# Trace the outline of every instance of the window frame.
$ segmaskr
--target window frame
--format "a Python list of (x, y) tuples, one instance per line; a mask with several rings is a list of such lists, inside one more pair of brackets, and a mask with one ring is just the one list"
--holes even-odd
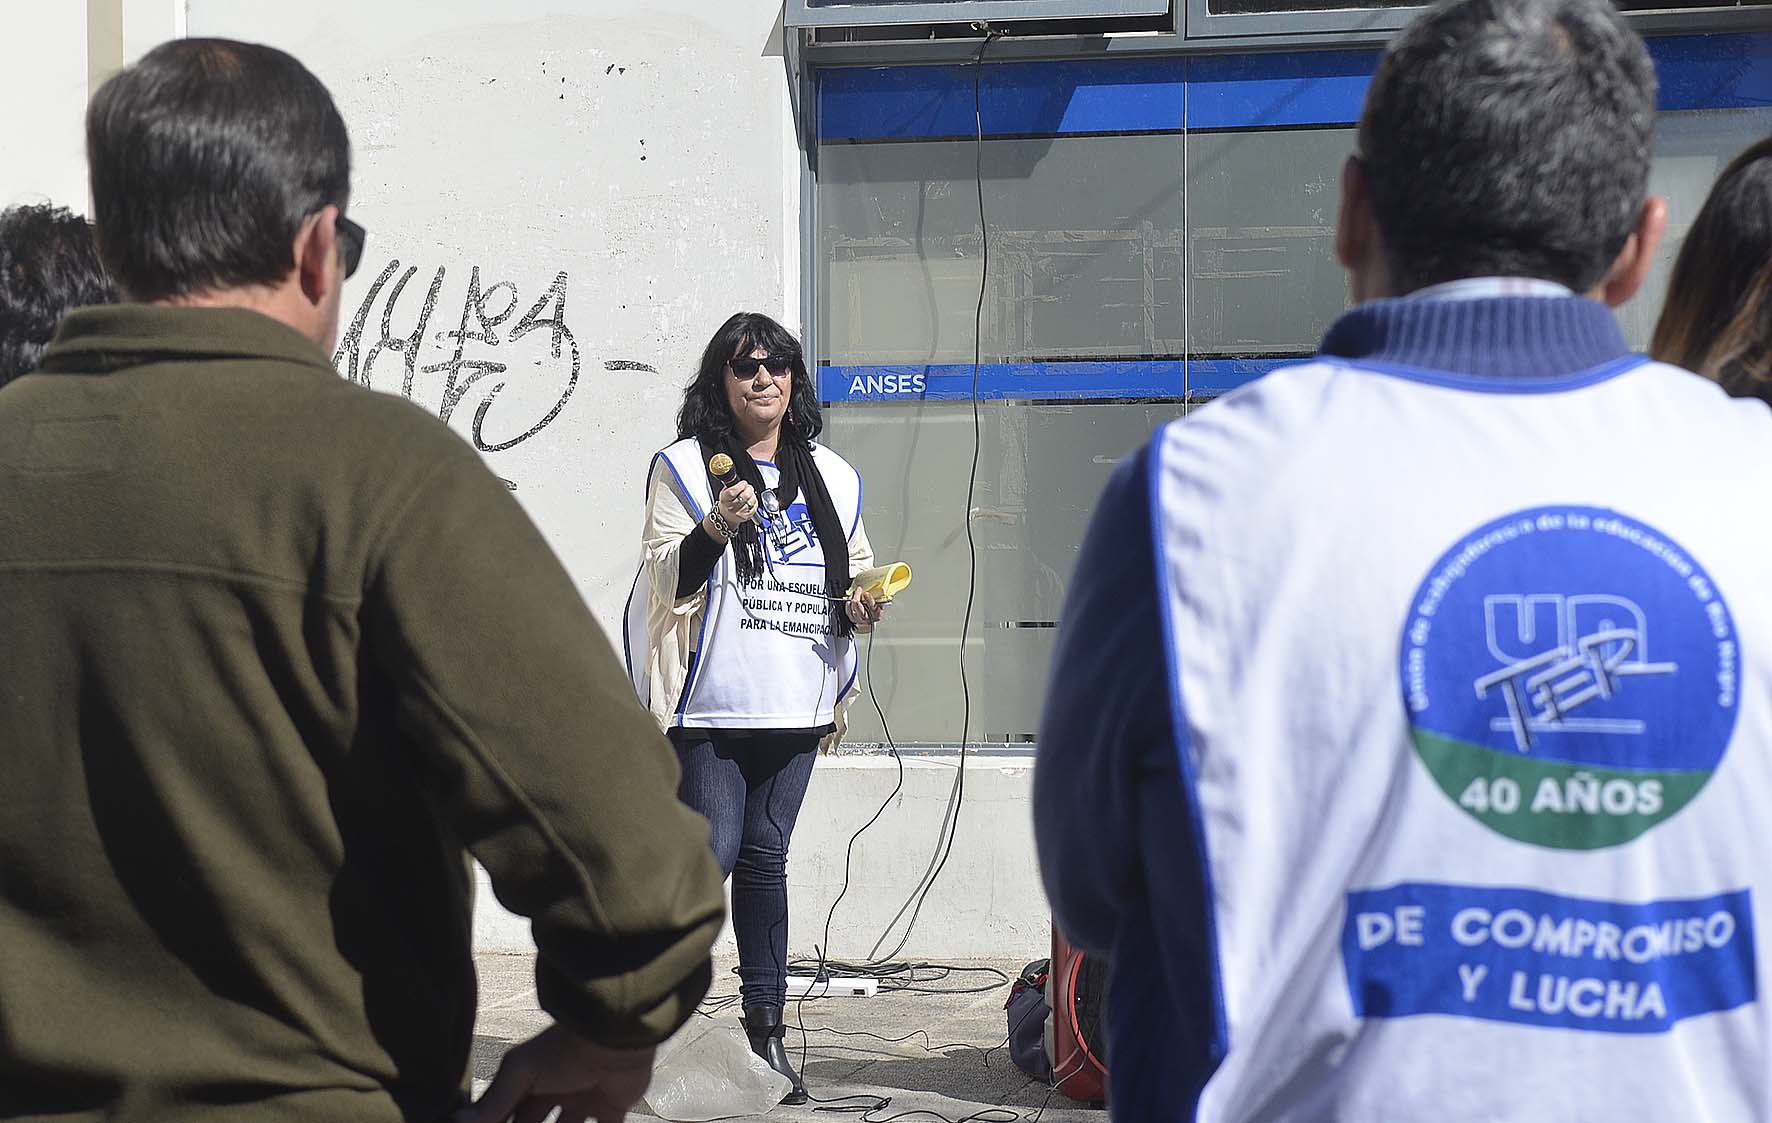
[[(1373, 36), (1388, 37), (1426, 9), (1426, 3), (1374, 8), (1351, 8), (1322, 11), (1279, 11), (1263, 13), (1212, 13), (1210, 0), (1186, 0), (1182, 7), (1182, 40), (1196, 42), (1236, 38), (1257, 39), (1267, 36), (1319, 36), (1326, 45), (1347, 37), (1359, 43), (1370, 42)], [(1766, 4), (1748, 5), (1738, 3), (1692, 8), (1647, 9), (1625, 13), (1627, 19), (1642, 35), (1762, 30), (1772, 12)]]
[(1171, 0), (973, 0), (964, 4), (948, 0), (799, 0), (788, 0), (784, 13), (784, 25), (788, 28), (851, 28), (980, 21), (1091, 20), (1165, 16), (1172, 13)]

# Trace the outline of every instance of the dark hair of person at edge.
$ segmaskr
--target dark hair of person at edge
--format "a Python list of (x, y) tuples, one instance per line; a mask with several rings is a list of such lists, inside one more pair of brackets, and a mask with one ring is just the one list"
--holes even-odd
[(75, 308), (117, 302), (118, 290), (101, 262), (90, 223), (66, 209), (46, 203), (16, 206), (0, 211), (0, 387), (35, 367), (65, 314)]
[(1688, 368), (1717, 381), (1732, 395), (1772, 401), (1772, 140), (1772, 136), (1749, 147), (1724, 169), (1689, 231), (1671, 273), (1666, 300), (1648, 350), (1655, 359)]
[(187, 39), (163, 43), (103, 86), (89, 105), (86, 124), (94, 214), (101, 255), (125, 294), (133, 301), (152, 302), (281, 282), (296, 266), (294, 246), (309, 225), (330, 205), (343, 213), (349, 200), (351, 153), (346, 126), (325, 86), (294, 58), (271, 47), (227, 40)]
[[(1665, 205), (1646, 194), (1657, 96), (1654, 69), (1640, 41), (1603, 6), (1574, 0), (1474, 0), (1432, 9), (1399, 35), (1384, 56), (1370, 87), (1358, 130), (1356, 152), (1344, 173), (1344, 196), (1363, 197), (1378, 235), (1353, 248), (1371, 256), (1384, 291), (1355, 293), (1356, 300), (1402, 295), (1451, 280), (1485, 276), (1539, 278), (1588, 294), (1605, 284), (1632, 239), (1665, 223)], [(1469, 49), (1446, 51), (1448, 41), (1466, 43)]]

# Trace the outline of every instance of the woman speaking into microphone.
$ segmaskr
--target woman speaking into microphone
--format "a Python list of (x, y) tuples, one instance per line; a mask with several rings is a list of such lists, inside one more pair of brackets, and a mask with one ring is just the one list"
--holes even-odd
[(782, 1044), (787, 952), (786, 851), (821, 741), (837, 734), (858, 667), (851, 635), (879, 620), (885, 604), (849, 585), (873, 560), (860, 517), (861, 483), (855, 468), (815, 440), (823, 423), (798, 340), (761, 313), (740, 313), (727, 320), (709, 342), (679, 412), (677, 441), (654, 456), (649, 475), (642, 568), (628, 614), (628, 657), (639, 690), (675, 745), (682, 767), (680, 798), (710, 821), (715, 852), (731, 883), (745, 1028), (753, 1049), (793, 1083), (786, 1103), (805, 1102), (805, 1090)]

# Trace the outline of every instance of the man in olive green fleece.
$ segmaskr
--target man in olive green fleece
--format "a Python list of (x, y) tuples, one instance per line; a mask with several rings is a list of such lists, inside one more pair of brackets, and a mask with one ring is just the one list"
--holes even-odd
[[(676, 802), (677, 765), (561, 566), (505, 488), (464, 442), (414, 405), (348, 385), (329, 366), (343, 280), (361, 257), (363, 230), (347, 220), (350, 151), (344, 125), (323, 86), (287, 54), (243, 43), (189, 40), (162, 46), (105, 85), (88, 110), (88, 151), (101, 251), (132, 304), (73, 313), (39, 369), (0, 392), (0, 741), (7, 781), (0, 802), (0, 1117), (148, 1122), (539, 1120), (556, 1105), (567, 1120), (618, 1120), (646, 1087), (653, 1047), (688, 1018), (710, 982), (709, 950), (722, 920), (721, 884), (703, 822)], [(487, 867), (501, 902), (534, 920), (539, 1000), (556, 1024), (512, 1053), (479, 1106), (463, 1095), (475, 1012), (466, 849)]]

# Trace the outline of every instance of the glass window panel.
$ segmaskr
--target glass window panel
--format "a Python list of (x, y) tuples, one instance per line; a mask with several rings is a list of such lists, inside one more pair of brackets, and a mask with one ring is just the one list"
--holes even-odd
[[(1182, 344), (1181, 141), (1177, 135), (986, 140), (984, 147), (985, 208), (990, 227), (991, 278), (984, 309), (981, 348), (986, 363), (1180, 356)], [(980, 254), (975, 143), (953, 140), (825, 145), (820, 150), (819, 218), (823, 260), (821, 361), (835, 364), (970, 363)]]
[(1208, 358), (1234, 356), (1263, 357), (1312, 354), (1329, 326), (1347, 307), (1347, 283), (1332, 254), (1341, 166), (1354, 147), (1354, 129), (1194, 134), (1187, 138), (1187, 193), (1190, 254), (1188, 341), (1190, 356)]
[[(1188, 138), (1188, 211), (1190, 223), (1189, 354), (1196, 357), (1235, 356), (1268, 357), (1312, 353), (1330, 324), (1347, 306), (1345, 278), (1332, 253), (1333, 228), (1339, 201), (1339, 169), (1354, 143), (1354, 131), (1340, 130), (1197, 134)], [(1718, 173), (1739, 151), (1772, 131), (1772, 108), (1671, 112), (1658, 119), (1650, 190), (1669, 202), (1669, 226), (1641, 295), (1619, 310), (1619, 320), (1632, 347), (1646, 346), (1662, 304), (1672, 261)]]
[[(980, 457), (972, 510), (978, 572), (968, 650), (973, 740), (1023, 740), (1036, 732), (1055, 625), (1095, 501), (1117, 462), (1148, 439), (1153, 429), (1185, 411), (1180, 403), (985, 402), (980, 405)], [(963, 706), (956, 656), (969, 585), (965, 506), (973, 443), (973, 417), (970, 404), (863, 404), (831, 410), (824, 439), (854, 464), (863, 476), (866, 526), (878, 560), (903, 560), (912, 566), (915, 584), (893, 605), (891, 623), (879, 631), (872, 658), (874, 682), (898, 743), (959, 741)], [(881, 742), (885, 736), (866, 698), (851, 712), (851, 741)]]

